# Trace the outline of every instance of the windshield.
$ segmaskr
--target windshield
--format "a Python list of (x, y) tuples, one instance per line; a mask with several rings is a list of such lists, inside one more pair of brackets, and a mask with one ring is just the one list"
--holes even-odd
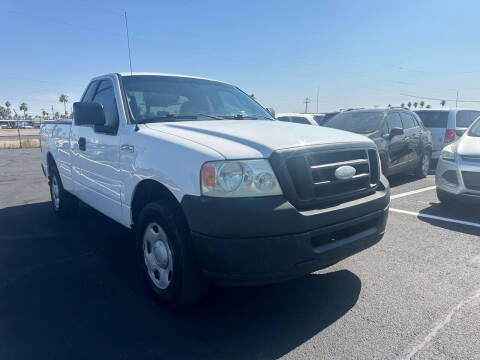
[(179, 121), (206, 120), (243, 119), (263, 119), (274, 120), (269, 113), (247, 95), (234, 86), (214, 81), (200, 79), (168, 76), (140, 75), (122, 77), (122, 82), (131, 119), (133, 123), (146, 122)]
[(472, 136), (476, 137), (480, 137), (480, 119), (478, 119), (472, 126), (469, 132), (469, 135)]
[(379, 127), (380, 123), (384, 117), (384, 113), (379, 111), (371, 112), (367, 112), (363, 111), (361, 112), (348, 112), (340, 113), (333, 117), (324, 124), (324, 126), (339, 129), (353, 132), (357, 133), (364, 134), (370, 133), (376, 131)]

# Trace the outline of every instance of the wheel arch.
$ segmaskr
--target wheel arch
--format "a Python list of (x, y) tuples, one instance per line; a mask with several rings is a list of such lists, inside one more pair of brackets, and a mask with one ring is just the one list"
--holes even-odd
[(157, 180), (149, 179), (144, 179), (136, 185), (132, 194), (131, 209), (131, 222), (133, 226), (137, 223), (138, 216), (145, 205), (152, 202), (158, 201), (167, 202), (171, 206), (173, 211), (179, 211), (185, 219), (182, 206), (172, 192), (164, 185)]
[(57, 166), (56, 163), (56, 162), (51, 152), (49, 151), (46, 156), (47, 162), (47, 167), (46, 171), (47, 173), (47, 177), (49, 177), (51, 173), (51, 170), (52, 168)]

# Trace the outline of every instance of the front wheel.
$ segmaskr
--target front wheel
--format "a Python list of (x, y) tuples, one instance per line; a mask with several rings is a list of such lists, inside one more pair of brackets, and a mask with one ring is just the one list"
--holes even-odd
[(416, 175), (420, 178), (424, 178), (429, 174), (431, 158), (431, 155), (429, 151), (424, 151), (424, 152), (419, 162), (415, 171)]
[(144, 279), (157, 298), (166, 305), (170, 307), (178, 307), (193, 302), (206, 293), (207, 283), (196, 261), (187, 224), (180, 211), (167, 204), (151, 203), (146, 205), (139, 215), (136, 231), (136, 241), (138, 261), (142, 271)]
[(49, 181), (52, 206), (54, 213), (60, 217), (65, 218), (70, 216), (77, 210), (78, 206), (78, 199), (66, 191), (63, 187), (60, 176), (56, 167), (51, 169), (51, 173)]

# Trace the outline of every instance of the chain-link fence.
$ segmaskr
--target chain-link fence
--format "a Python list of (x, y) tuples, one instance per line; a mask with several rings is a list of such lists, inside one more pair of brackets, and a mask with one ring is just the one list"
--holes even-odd
[(55, 120), (0, 120), (0, 149), (19, 148), (23, 148), (40, 147), (40, 127), (42, 123), (50, 122)]

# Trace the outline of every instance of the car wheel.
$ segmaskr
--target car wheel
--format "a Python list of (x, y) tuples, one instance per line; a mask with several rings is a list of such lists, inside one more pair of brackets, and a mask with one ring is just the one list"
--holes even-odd
[(416, 169), (416, 175), (420, 178), (424, 178), (429, 174), (431, 158), (431, 155), (429, 151), (425, 151), (420, 159)]
[(139, 215), (136, 228), (136, 240), (137, 256), (143, 277), (157, 299), (169, 307), (179, 307), (195, 301), (205, 294), (207, 289), (207, 282), (203, 275), (201, 270), (196, 261), (187, 223), (179, 210), (173, 210), (168, 204), (150, 203), (143, 208)]
[(455, 197), (452, 195), (444, 191), (440, 190), (437, 187), (436, 191), (438, 200), (443, 204), (451, 204), (455, 202)]
[(60, 217), (65, 218), (70, 217), (78, 208), (78, 199), (74, 196), (69, 193), (64, 189), (60, 176), (56, 167), (52, 167), (50, 171), (49, 183), (52, 206), (54, 213)]

